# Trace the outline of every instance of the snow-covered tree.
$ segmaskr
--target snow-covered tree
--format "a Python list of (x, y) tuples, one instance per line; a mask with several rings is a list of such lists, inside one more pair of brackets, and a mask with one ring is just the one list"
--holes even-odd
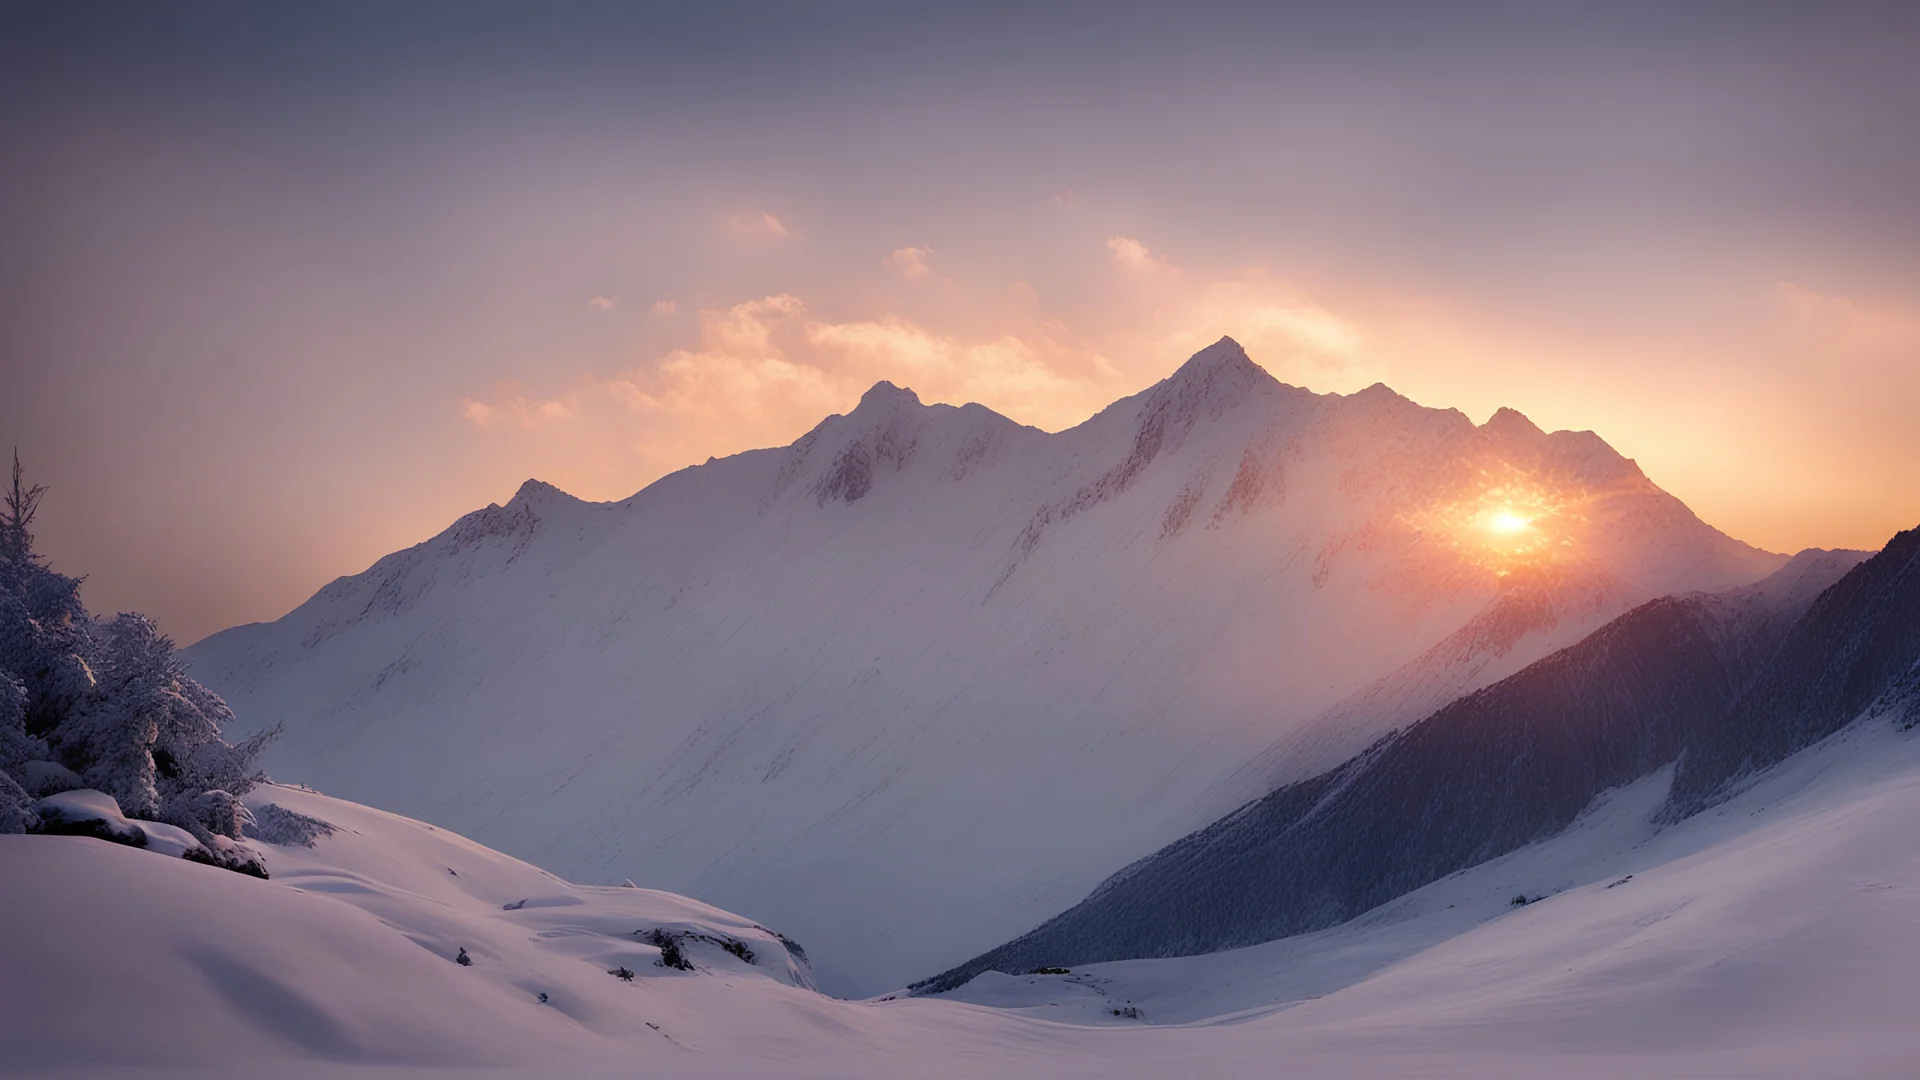
[(32, 797), (4, 772), (0, 772), (0, 834), (18, 833), (30, 831), (39, 825), (38, 816), (32, 811)]
[(35, 551), (29, 527), (46, 489), (24, 483), (16, 454), (11, 488), (0, 499), (0, 773), (37, 760), (51, 761), (79, 775), (85, 783), (114, 797), (125, 815), (179, 825), (209, 844), (214, 836), (239, 837), (248, 817), (238, 799), (262, 779), (255, 762), (273, 730), (234, 744), (222, 740), (221, 729), (233, 716), (223, 700), (187, 675), (172, 642), (145, 616), (124, 613), (110, 620), (90, 617), (80, 600), (80, 580), (52, 571)]
[(10, 577), (25, 574), (25, 569), (40, 564), (33, 551), (33, 538), (29, 529), (46, 490), (44, 485), (26, 485), (18, 451), (14, 449), (10, 489), (0, 499), (0, 573)]
[(25, 726), (26, 691), (20, 684), (4, 671), (0, 671), (0, 772), (9, 772), (28, 761), (45, 757), (47, 749), (43, 742), (28, 735)]
[(0, 672), (0, 834), (23, 832), (38, 823), (30, 808), (32, 800), (9, 772), (45, 753), (44, 745), (26, 735), (24, 725), (25, 690), (4, 672)]

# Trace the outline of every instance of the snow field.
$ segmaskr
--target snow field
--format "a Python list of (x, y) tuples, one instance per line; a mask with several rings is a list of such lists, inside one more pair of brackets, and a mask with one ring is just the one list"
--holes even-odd
[[(814, 1077), (1163, 1076), (1436, 1077), (1888, 1077), (1910, 1075), (1920, 1052), (1908, 1004), (1920, 998), (1920, 850), (1910, 840), (1920, 806), (1920, 737), (1864, 721), (1778, 767), (1733, 801), (1664, 831), (1649, 825), (1668, 773), (1610, 793), (1564, 835), (1438, 882), (1335, 929), (1225, 954), (1091, 966), (1064, 976), (984, 976), (944, 999), (833, 1000), (812, 991), (775, 936), (747, 920), (671, 894), (621, 887), (582, 888), (437, 828), (307, 792), (270, 786), (249, 797), (329, 820), (340, 829), (311, 848), (269, 846), (269, 882), (85, 837), (0, 836), (1, 1071), (20, 1076), (150, 1075), (335, 1077), (560, 1076)], [(757, 964), (696, 940), (688, 947), (699, 971), (667, 971), (631, 931), (655, 927), (747, 942)], [(1140, 1019), (1112, 1016), (1115, 1000), (1141, 1009)], [(637, 973), (631, 984), (605, 973), (622, 964)]]

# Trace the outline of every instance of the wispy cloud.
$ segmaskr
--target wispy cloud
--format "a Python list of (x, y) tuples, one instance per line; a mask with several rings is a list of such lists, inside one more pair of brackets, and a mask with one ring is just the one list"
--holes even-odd
[(1180, 270), (1164, 257), (1151, 251), (1137, 238), (1114, 236), (1105, 241), (1113, 264), (1125, 272), (1147, 275), (1178, 275)]
[(460, 402), (462, 415), (483, 430), (503, 425), (527, 430), (545, 424), (563, 423), (577, 419), (582, 414), (578, 399), (530, 399), (520, 394), (507, 392), (495, 401), (489, 402), (464, 397)]
[(901, 276), (910, 281), (916, 281), (926, 277), (932, 272), (927, 260), (933, 251), (927, 247), (910, 246), (894, 250), (883, 260), (884, 264), (898, 272)]
[(738, 234), (780, 237), (786, 237), (790, 235), (788, 227), (781, 219), (768, 210), (757, 213), (741, 213), (732, 215), (727, 218), (728, 225)]
[(912, 387), (928, 400), (955, 402), (979, 401), (1007, 409), (1023, 403), (1042, 412), (1042, 422), (1075, 423), (1101, 403), (1117, 373), (1097, 351), (1045, 337), (1003, 334), (978, 341), (937, 332), (898, 316), (842, 321), (821, 318), (796, 296), (777, 294), (719, 310), (701, 311), (699, 343), (599, 382), (601, 389), (633, 411), (685, 423), (684, 437), (697, 444), (732, 443), (726, 450), (742, 449), (771, 437), (779, 441), (796, 437), (827, 413), (846, 409), (869, 385), (883, 378)]
[(652, 306), (652, 311), (659, 315), (672, 315), (677, 312), (678, 306), (676, 302), (670, 299), (664, 299), (655, 302)]
[(595, 296), (587, 302), (589, 306), (597, 310), (608, 310), (618, 305), (618, 299), (605, 296)]
[(1776, 294), (1793, 323), (1818, 346), (1831, 353), (1855, 356), (1896, 357), (1920, 367), (1920, 316), (1896, 308), (1872, 304), (1844, 296), (1820, 291), (1790, 281), (1776, 283)]
[(513, 388), (491, 397), (462, 399), (462, 413), (481, 430), (541, 440), (535, 456), (566, 461), (581, 490), (603, 496), (628, 492), (648, 478), (706, 457), (790, 442), (830, 413), (847, 411), (871, 384), (884, 378), (912, 388), (926, 401), (977, 402), (1042, 426), (1067, 427), (1131, 388), (1115, 365), (1094, 346), (1044, 329), (970, 337), (937, 330), (896, 315), (842, 321), (821, 316), (797, 296), (776, 294), (698, 313), (698, 339), (608, 376), (576, 375), (568, 391), (542, 401)]
[(1366, 338), (1359, 324), (1258, 270), (1251, 270), (1197, 287), (1186, 298), (1185, 324), (1166, 341), (1166, 349), (1198, 348), (1222, 334), (1231, 334), (1277, 377), (1312, 384), (1321, 389), (1347, 389), (1374, 376), (1365, 348)]

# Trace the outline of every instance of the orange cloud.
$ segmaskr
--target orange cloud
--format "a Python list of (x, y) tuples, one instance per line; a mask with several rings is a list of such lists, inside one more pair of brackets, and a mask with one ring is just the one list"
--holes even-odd
[(617, 299), (604, 296), (595, 296), (587, 302), (589, 306), (597, 310), (608, 310), (618, 305)]
[(910, 281), (922, 279), (931, 274), (931, 269), (927, 262), (927, 258), (931, 253), (931, 248), (910, 246), (894, 250), (883, 260), (884, 264), (900, 273), (902, 277)]
[(790, 440), (830, 412), (845, 410), (871, 384), (884, 378), (913, 388), (926, 400), (959, 404), (974, 400), (1038, 423), (1064, 426), (1085, 418), (1113, 390), (1119, 375), (1097, 352), (1041, 336), (1006, 334), (970, 341), (939, 333), (893, 315), (867, 320), (833, 321), (816, 316), (798, 297), (779, 294), (700, 314), (700, 342), (600, 382), (604, 391), (633, 411), (676, 422), (688, 456), (725, 452)]
[(577, 400), (566, 399), (534, 400), (511, 393), (492, 403), (469, 398), (461, 398), (460, 405), (464, 416), (480, 428), (487, 429), (499, 425), (528, 429), (539, 425), (570, 421), (578, 418), (582, 412)]
[(789, 229), (779, 218), (769, 211), (762, 211), (758, 214), (744, 213), (733, 215), (727, 218), (728, 225), (737, 233), (744, 235), (758, 235), (778, 237), (788, 237)]
[[(536, 400), (511, 387), (494, 398), (461, 400), (467, 419), (498, 437), (536, 439), (519, 456), (549, 459), (548, 473), (587, 497), (620, 498), (665, 471), (716, 455), (789, 442), (830, 413), (846, 411), (873, 382), (884, 379), (912, 388), (927, 402), (979, 402), (1019, 421), (1055, 431), (1079, 423), (1107, 404), (1166, 375), (1178, 362), (1225, 333), (1234, 336), (1277, 378), (1323, 390), (1356, 390), (1379, 377), (1367, 352), (1368, 337), (1355, 322), (1255, 269), (1211, 280), (1185, 275), (1136, 240), (1118, 236), (1108, 243), (1109, 256), (1127, 271), (1158, 275), (1155, 303), (1099, 312), (1077, 327), (1041, 309), (1039, 293), (1024, 281), (941, 302), (925, 315), (958, 320), (945, 327), (884, 310), (855, 317), (827, 317), (793, 294), (779, 293), (698, 312), (695, 341), (630, 363), (610, 375), (577, 374), (564, 390)], [(893, 251), (882, 263), (910, 281), (934, 276), (926, 247), (910, 246)], [(652, 309), (672, 314), (674, 302), (662, 300)]]
[(568, 392), (543, 402), (511, 390), (489, 400), (462, 399), (466, 418), (496, 438), (526, 440), (514, 456), (589, 498), (621, 498), (666, 471), (713, 456), (792, 441), (830, 413), (848, 411), (871, 384), (884, 378), (914, 389), (925, 401), (958, 404), (976, 401), (1023, 421), (1051, 428), (1068, 427), (1137, 386), (1100, 350), (1051, 326), (968, 337), (939, 331), (895, 315), (843, 320), (822, 317), (795, 295), (777, 294), (698, 313), (698, 340), (607, 376), (578, 375)]

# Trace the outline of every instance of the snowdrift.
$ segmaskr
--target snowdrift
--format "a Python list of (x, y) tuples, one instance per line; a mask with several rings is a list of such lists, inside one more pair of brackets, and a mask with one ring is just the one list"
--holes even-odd
[[(169, 1067), (263, 1076), (280, 1059), (464, 1066), (537, 1062), (555, 1045), (581, 1057), (615, 1049), (638, 1059), (726, 1022), (669, 988), (688, 981), (761, 984), (816, 999), (802, 951), (755, 923), (682, 897), (634, 887), (581, 887), (434, 827), (298, 789), (269, 785), (248, 796), (255, 809), (276, 806), (323, 820), (334, 828), (311, 846), (263, 844), (271, 877), (265, 881), (191, 862), (158, 845), (146, 849), (79, 836), (0, 836), (0, 924), (5, 934), (0, 1038), (5, 1066), (69, 1075), (87, 1066)], [(662, 950), (646, 940), (656, 930), (683, 952), (688, 971), (661, 966)], [(631, 982), (607, 973), (625, 968)]]

